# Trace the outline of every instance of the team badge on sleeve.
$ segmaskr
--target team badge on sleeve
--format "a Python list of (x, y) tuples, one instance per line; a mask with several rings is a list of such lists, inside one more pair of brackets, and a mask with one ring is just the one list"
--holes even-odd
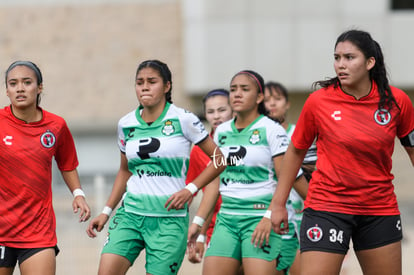
[(375, 112), (374, 117), (375, 121), (380, 125), (385, 125), (389, 123), (391, 119), (391, 115), (389, 111), (385, 109), (380, 109)]
[(312, 227), (307, 230), (306, 234), (309, 240), (313, 242), (317, 242), (320, 241), (323, 235), (323, 232), (321, 228), (316, 224), (316, 225)]
[(41, 135), (40, 141), (42, 145), (46, 148), (50, 148), (54, 146), (56, 142), (56, 138), (54, 134), (48, 130), (46, 132)]
[(203, 124), (200, 120), (196, 120), (198, 121), (193, 122), (193, 126), (196, 127), (198, 127), (201, 134), (202, 133), (205, 131), (205, 128)]

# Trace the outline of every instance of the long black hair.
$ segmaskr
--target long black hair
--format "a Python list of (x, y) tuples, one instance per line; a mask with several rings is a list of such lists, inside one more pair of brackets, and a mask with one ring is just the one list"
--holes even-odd
[[(380, 46), (377, 41), (374, 40), (368, 32), (357, 30), (349, 30), (342, 33), (337, 39), (335, 45), (335, 49), (338, 43), (348, 41), (357, 47), (364, 55), (367, 59), (371, 57), (375, 58), (375, 65), (369, 72), (370, 80), (375, 82), (377, 85), (380, 98), (378, 107), (381, 109), (385, 107), (392, 109), (393, 103), (399, 108), (390, 88), (385, 64), (383, 54)], [(340, 84), (338, 77), (334, 77), (329, 79), (314, 82), (312, 86), (315, 90), (319, 86), (324, 87), (322, 88), (332, 85), (337, 88)]]

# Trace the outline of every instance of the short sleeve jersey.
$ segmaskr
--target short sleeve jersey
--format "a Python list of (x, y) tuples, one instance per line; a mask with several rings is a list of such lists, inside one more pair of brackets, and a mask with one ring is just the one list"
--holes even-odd
[[(317, 151), (316, 142), (313, 142), (312, 144), (306, 153), (305, 158), (304, 156), (303, 164), (315, 164), (315, 163), (317, 159)], [(296, 127), (296, 125), (294, 124), (289, 124), (287, 129), (286, 130), (289, 138), (290, 140)]]
[(193, 181), (207, 166), (210, 162), (211, 161), (210, 157), (205, 154), (199, 146), (195, 145), (192, 149), (190, 155), (189, 166), (187, 174), (186, 183), (187, 184)]
[(60, 170), (69, 171), (76, 169), (78, 162), (73, 138), (63, 118), (42, 110), (43, 117), (39, 122), (27, 123), (18, 119), (12, 114), (10, 106), (0, 110), (0, 209), (0, 245), (19, 248), (51, 247), (56, 245), (57, 241), (55, 230), (56, 225), (52, 202), (51, 173), (52, 165), (52, 158), (54, 157)]
[(305, 201), (305, 206), (318, 210), (360, 215), (394, 215), (399, 214), (397, 202), (392, 182), (393, 178), (391, 171), (395, 137), (401, 138), (407, 136), (414, 128), (414, 113), (413, 106), (408, 96), (401, 90), (391, 86), (393, 94), (400, 109), (398, 107), (378, 109), (379, 93), (374, 82), (370, 93), (366, 96), (357, 100), (352, 96), (345, 93), (340, 89), (332, 86), (318, 90), (311, 94), (305, 103), (291, 140), (297, 149), (307, 149), (317, 137), (318, 158), (315, 171), (312, 176), (307, 197)]
[(147, 216), (187, 216), (187, 209), (175, 210), (168, 211), (164, 206), (168, 198), (174, 193), (184, 188), (191, 146), (200, 142), (208, 137), (208, 133), (199, 119), (194, 114), (167, 102), (163, 112), (156, 121), (148, 125), (141, 117), (141, 107), (120, 119), (118, 126), (118, 142), (121, 152), (126, 154), (129, 170), (132, 174), (127, 183), (127, 191), (124, 198), (125, 211)]
[(284, 154), (288, 146), (289, 142), (286, 132), (282, 126), (265, 116), (261, 115), (247, 127), (240, 130), (236, 129), (234, 119), (223, 123), (217, 127), (214, 138), (216, 143), (225, 155), (228, 167), (220, 174), (220, 191), (222, 198), (222, 205), (219, 213), (237, 215), (248, 215), (263, 216), (269, 205), (276, 187), (276, 182), (274, 178), (274, 170), (273, 157)]

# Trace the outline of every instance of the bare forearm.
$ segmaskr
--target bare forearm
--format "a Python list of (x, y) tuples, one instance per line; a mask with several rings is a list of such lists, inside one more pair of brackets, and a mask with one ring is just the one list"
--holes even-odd
[(120, 167), (119, 169), (116, 177), (114, 183), (110, 196), (107, 201), (106, 206), (111, 207), (109, 208), (114, 209), (117, 205), (126, 191), (126, 184), (131, 175), (131, 173), (128, 169), (128, 161), (124, 153), (121, 152), (120, 157)]
[(200, 234), (205, 235), (206, 235), (207, 232), (209, 227), (210, 227), (210, 223), (211, 223), (214, 212), (215, 211), (211, 211), (206, 218), (204, 223), (201, 229)]
[(120, 170), (117, 175), (115, 179), (114, 185), (113, 185), (111, 193), (106, 203), (106, 205), (113, 209), (117, 206), (123, 195), (126, 191), (126, 183), (130, 176), (130, 173), (126, 171)]
[(61, 171), (62, 176), (66, 184), (72, 193), (75, 189), (81, 188), (81, 186), (78, 173), (76, 169), (69, 171)]
[(217, 201), (219, 194), (219, 179), (218, 176), (215, 180), (205, 187), (202, 199), (196, 215), (206, 220), (209, 216), (212, 213)]
[(199, 189), (201, 189), (209, 184), (209, 183), (214, 181), (220, 174), (220, 173), (226, 168), (221, 166), (219, 167), (215, 167), (213, 163), (210, 163), (203, 171), (193, 182)]
[(223, 157), (221, 152), (217, 145), (213, 142), (211, 138), (207, 138), (206, 140), (202, 142), (199, 146), (203, 151), (207, 155), (211, 157), (211, 161), (208, 165), (193, 182), (199, 189), (201, 189), (214, 180), (226, 167), (225, 163), (223, 161)]
[(306, 150), (299, 150), (295, 148), (292, 144), (290, 144), (285, 154), (282, 162), (280, 171), (278, 175), (278, 181), (275, 193), (273, 197), (272, 203), (277, 204), (281, 206), (285, 205), (291, 189), (296, 179), (297, 174), (301, 166), (304, 157), (306, 153)]
[(306, 197), (308, 189), (309, 184), (308, 183), (305, 177), (305, 176), (302, 175), (294, 182), (293, 187), (296, 191), (301, 197), (302, 199), (306, 199)]

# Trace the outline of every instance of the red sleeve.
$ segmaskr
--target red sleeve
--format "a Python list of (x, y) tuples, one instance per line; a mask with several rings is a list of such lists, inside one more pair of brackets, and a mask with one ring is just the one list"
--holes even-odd
[(187, 172), (186, 183), (187, 184), (193, 181), (207, 166), (210, 161), (210, 158), (203, 152), (199, 146), (195, 145), (192, 149), (190, 154), (189, 167)]
[(315, 139), (316, 135), (316, 124), (315, 117), (312, 111), (315, 110), (314, 102), (315, 102), (313, 94), (311, 94), (305, 103), (298, 120), (293, 134), (291, 140), (295, 147), (299, 149), (307, 149), (311, 146)]
[(402, 91), (396, 88), (392, 87), (393, 89), (393, 93), (399, 106), (401, 111), (400, 116), (400, 121), (397, 130), (397, 134), (398, 138), (401, 138), (406, 136), (414, 130), (414, 108), (412, 103), (410, 99), (407, 94), (406, 94)]
[(65, 122), (63, 123), (61, 131), (57, 140), (58, 144), (55, 156), (55, 159), (58, 166), (59, 170), (64, 171), (71, 171), (77, 168), (78, 164), (78, 160), (75, 146), (73, 138)]

